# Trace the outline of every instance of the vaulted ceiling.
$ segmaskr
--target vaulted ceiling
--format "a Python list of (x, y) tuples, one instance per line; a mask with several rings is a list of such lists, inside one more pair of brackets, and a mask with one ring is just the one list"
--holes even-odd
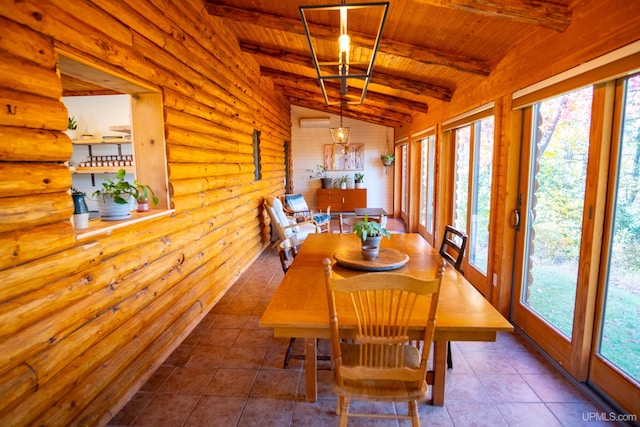
[[(364, 104), (344, 106), (344, 116), (392, 127), (411, 122), (416, 112), (427, 112), (433, 99), (449, 103), (462, 81), (486, 79), (508, 52), (528, 37), (542, 37), (565, 30), (571, 21), (570, 0), (391, 0), (387, 17)], [(326, 105), (321, 92), (299, 9), (301, 5), (339, 4), (341, 1), (313, 0), (287, 1), (262, 0), (205, 0), (210, 15), (220, 19), (238, 38), (242, 52), (253, 56), (260, 65), (261, 74), (272, 79), (276, 87), (295, 105), (336, 114), (341, 113), (338, 105)], [(349, 20), (349, 30), (354, 48), (366, 49), (359, 42), (364, 43), (374, 38), (375, 26), (365, 18), (356, 22)], [(327, 20), (312, 23), (319, 38), (337, 45), (338, 27)], [(330, 95), (339, 96), (339, 85), (327, 88)], [(319, 60), (335, 60), (323, 57), (324, 52), (318, 51)], [(346, 1), (351, 5), (359, 1)]]

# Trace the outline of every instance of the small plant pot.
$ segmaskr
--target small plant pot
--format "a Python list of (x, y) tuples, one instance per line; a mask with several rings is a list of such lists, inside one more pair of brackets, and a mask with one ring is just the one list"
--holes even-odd
[(90, 215), (89, 212), (75, 214), (74, 213), (73, 218), (74, 229), (81, 230), (79, 229), (84, 229), (88, 228), (89, 218)]
[(106, 221), (113, 221), (127, 219), (131, 217), (130, 210), (130, 203), (122, 204), (115, 203), (111, 197), (103, 196), (97, 196), (97, 205), (101, 220)]
[(380, 242), (382, 238), (382, 236), (370, 236), (365, 239), (367, 240), (362, 241), (362, 247), (369, 246), (376, 247), (374, 248), (379, 248), (380, 246)]
[(379, 253), (379, 247), (375, 246), (366, 245), (362, 246), (362, 254), (364, 259), (368, 261), (372, 261), (376, 259)]
[(360, 182), (355, 182), (355, 188), (358, 189), (364, 188), (364, 183)]
[(320, 178), (321, 182), (321, 188), (324, 189), (330, 189), (332, 185), (332, 178)]
[(148, 200), (146, 201), (137, 201), (137, 211), (140, 212), (145, 212), (150, 210), (150, 205)]
[(347, 183), (345, 182), (341, 182), (340, 184), (340, 188), (343, 189), (347, 189)]

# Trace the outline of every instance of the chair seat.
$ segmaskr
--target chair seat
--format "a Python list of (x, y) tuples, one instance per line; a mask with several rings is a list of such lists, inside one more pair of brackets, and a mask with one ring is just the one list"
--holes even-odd
[(299, 241), (304, 241), (309, 234), (312, 234), (317, 232), (317, 228), (315, 224), (311, 223), (299, 223), (295, 228), (295, 234), (297, 237)]
[(322, 224), (328, 222), (331, 220), (331, 215), (326, 213), (318, 213), (313, 215), (313, 220), (317, 222), (315, 223)]
[(355, 381), (345, 380), (342, 387), (334, 383), (333, 386), (333, 391), (338, 394), (352, 399), (370, 401), (370, 400), (392, 402), (403, 402), (411, 400), (420, 400), (427, 397), (428, 385), (424, 380), (420, 387), (408, 386), (407, 382), (388, 380), (361, 380)]
[[(355, 366), (359, 366), (360, 349), (362, 345), (349, 343), (341, 343), (342, 362), (343, 366), (348, 367)], [(421, 354), (416, 348), (410, 345), (404, 345), (404, 361), (403, 366), (415, 369), (419, 367)]]

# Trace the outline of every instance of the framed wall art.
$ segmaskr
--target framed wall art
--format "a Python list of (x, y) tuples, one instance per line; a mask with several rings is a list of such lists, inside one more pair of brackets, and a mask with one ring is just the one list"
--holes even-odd
[(342, 171), (355, 171), (364, 170), (364, 144), (351, 144), (345, 147), (344, 145), (326, 144), (324, 147), (324, 165), (327, 170)]

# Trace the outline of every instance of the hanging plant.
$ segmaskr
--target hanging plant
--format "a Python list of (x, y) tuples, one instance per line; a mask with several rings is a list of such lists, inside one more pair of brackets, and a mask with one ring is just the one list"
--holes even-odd
[(391, 154), (384, 154), (382, 155), (381, 156), (381, 160), (384, 166), (387, 167), (392, 165), (395, 159), (395, 156)]

